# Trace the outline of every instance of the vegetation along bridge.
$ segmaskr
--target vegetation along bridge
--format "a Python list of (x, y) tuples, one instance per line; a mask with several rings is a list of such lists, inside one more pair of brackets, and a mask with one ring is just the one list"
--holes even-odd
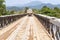
[(19, 15), (15, 15), (1, 16), (0, 19), (0, 40), (60, 40), (60, 19), (59, 19), (52, 17), (46, 16), (39, 14), (34, 14), (31, 16), (26, 15), (28, 14), (21, 14)]

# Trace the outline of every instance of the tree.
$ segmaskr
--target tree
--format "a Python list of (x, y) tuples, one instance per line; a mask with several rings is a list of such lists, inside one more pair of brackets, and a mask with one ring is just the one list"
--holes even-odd
[(30, 8), (26, 7), (25, 7), (25, 13), (27, 13), (27, 10)]
[(13, 9), (10, 13), (10, 14), (14, 14), (15, 11)]
[(45, 6), (43, 6), (41, 10), (42, 15), (43, 14), (47, 14), (51, 12), (51, 9), (49, 7)]
[(54, 7), (55, 12), (60, 13), (60, 9), (58, 7)]
[(2, 3), (6, 2), (4, 0), (0, 0), (0, 15), (5, 15), (6, 9), (6, 8), (5, 4)]
[(0, 0), (0, 5), (4, 4), (2, 3), (5, 2), (4, 0)]

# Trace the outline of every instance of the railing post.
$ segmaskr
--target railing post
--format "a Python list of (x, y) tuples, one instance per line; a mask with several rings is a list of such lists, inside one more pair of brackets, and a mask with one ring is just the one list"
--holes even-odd
[(1, 27), (3, 27), (3, 19), (2, 17), (1, 23)]
[(60, 26), (59, 28), (59, 40), (60, 40)]
[(59, 27), (57, 27), (57, 31), (56, 34), (57, 40), (60, 40), (59, 29)]
[(53, 25), (53, 27), (54, 39), (57, 40), (56, 36), (57, 28), (56, 30), (56, 25)]
[(52, 38), (52, 24), (50, 22), (50, 28), (49, 32)]

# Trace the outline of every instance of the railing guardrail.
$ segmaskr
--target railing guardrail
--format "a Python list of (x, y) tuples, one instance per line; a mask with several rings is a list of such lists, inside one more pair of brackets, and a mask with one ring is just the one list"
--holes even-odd
[(48, 16), (40, 14), (35, 14), (35, 15), (41, 22), (45, 27), (48, 32), (51, 36), (52, 38), (53, 36), (54, 40), (60, 40), (60, 19), (53, 17)]
[(10, 15), (0, 16), (0, 28), (3, 28), (4, 26), (9, 24), (13, 22), (26, 15), (27, 14), (12, 14), (14, 15)]

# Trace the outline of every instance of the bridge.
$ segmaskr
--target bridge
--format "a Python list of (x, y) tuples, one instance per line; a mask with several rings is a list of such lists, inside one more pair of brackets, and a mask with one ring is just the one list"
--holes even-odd
[(15, 15), (1, 16), (0, 17), (0, 40), (60, 40), (60, 19), (54, 18), (56, 17), (51, 17), (39, 14), (34, 14), (31, 16), (26, 15), (28, 14), (15, 14)]

